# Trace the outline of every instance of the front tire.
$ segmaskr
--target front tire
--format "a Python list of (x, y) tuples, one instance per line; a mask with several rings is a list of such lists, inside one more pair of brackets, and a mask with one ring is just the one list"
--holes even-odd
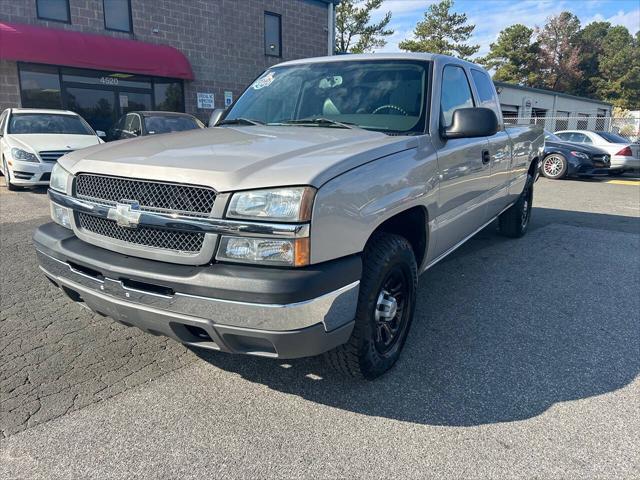
[(556, 153), (551, 154), (544, 158), (541, 169), (543, 175), (547, 178), (556, 180), (564, 178), (566, 176), (568, 167), (567, 161), (564, 156)]
[(513, 238), (518, 238), (523, 236), (526, 232), (530, 222), (533, 199), (533, 192), (534, 180), (531, 174), (528, 174), (524, 189), (517, 202), (499, 216), (499, 230), (502, 235)]
[(358, 378), (375, 379), (391, 368), (398, 359), (405, 342), (414, 314), (417, 285), (417, 267), (415, 257), (411, 246), (405, 238), (394, 234), (378, 233), (371, 238), (365, 249), (363, 259), (363, 271), (356, 314), (354, 330), (348, 342), (325, 354), (325, 358), (334, 369), (345, 375)]

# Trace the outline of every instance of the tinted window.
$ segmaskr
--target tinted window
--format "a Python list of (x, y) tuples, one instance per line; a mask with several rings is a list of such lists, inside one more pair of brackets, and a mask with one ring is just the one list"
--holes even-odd
[(53, 20), (65, 22), (70, 22), (69, 13), (69, 5), (68, 0), (36, 0), (37, 16), (42, 19)]
[(44, 108), (59, 109), (62, 107), (61, 102), (61, 94), (59, 76), (57, 68), (45, 66), (26, 66), (20, 65), (19, 69), (22, 106), (26, 108)]
[(290, 121), (323, 118), (356, 125), (362, 128), (393, 133), (418, 132), (423, 134), (426, 115), (425, 93), (428, 79), (428, 62), (394, 60), (346, 61), (314, 63), (273, 68), (267, 71), (250, 86), (237, 101), (224, 120), (228, 121), (241, 117), (259, 120), (268, 124), (285, 124)]
[(555, 135), (561, 139), (565, 141), (571, 141), (572, 135), (571, 133), (567, 132), (562, 132), (560, 133), (556, 133)]
[(629, 139), (613, 133), (605, 132), (597, 132), (598, 135), (606, 140), (607, 142), (612, 143), (629, 143), (630, 141)]
[(156, 102), (155, 109), (166, 111), (180, 112), (184, 112), (184, 99), (182, 86), (182, 82), (170, 82), (158, 81), (156, 80), (154, 84), (155, 102)]
[(478, 70), (472, 69), (471, 72), (481, 103), (490, 102), (492, 107), (495, 105), (495, 100), (493, 86), (491, 79), (485, 73)]
[(147, 133), (150, 134), (157, 134), (189, 130), (198, 128), (202, 128), (198, 124), (195, 118), (188, 116), (165, 116), (155, 115), (153, 116), (146, 116), (144, 120)]
[(572, 140), (573, 142), (582, 143), (592, 143), (590, 138), (586, 135), (581, 133), (574, 133), (572, 136)]
[(131, 32), (132, 30), (130, 11), (130, 4), (129, 0), (103, 0), (105, 26), (107, 29), (120, 31)]
[(264, 18), (265, 55), (281, 57), (281, 19), (280, 15), (269, 13), (265, 13)]
[(454, 66), (446, 66), (443, 71), (441, 98), (441, 113), (443, 126), (447, 127), (451, 125), (452, 117), (455, 110), (462, 108), (468, 108), (474, 106), (471, 90), (465, 73), (462, 67)]
[(8, 133), (19, 134), (66, 134), (89, 135), (95, 134), (81, 118), (74, 115), (44, 114), (19, 113), (12, 115), (9, 124)]

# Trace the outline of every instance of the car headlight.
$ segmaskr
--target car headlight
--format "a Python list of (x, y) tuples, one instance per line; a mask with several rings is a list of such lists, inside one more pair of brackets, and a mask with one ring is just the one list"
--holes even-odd
[(589, 156), (586, 154), (582, 152), (574, 151), (569, 152), (575, 157), (587, 160), (589, 159)]
[(287, 239), (255, 238), (244, 237), (222, 236), (216, 259), (226, 261), (267, 265), (288, 266), (298, 267), (309, 265), (309, 238)]
[(288, 187), (280, 188), (239, 192), (234, 194), (231, 199), (226, 216), (232, 218), (289, 222), (305, 222), (310, 220), (313, 201), (316, 190), (312, 187)]
[(50, 184), (50, 188), (66, 194), (68, 194), (68, 187), (70, 182), (71, 174), (67, 171), (57, 162), (53, 167), (51, 173)]
[(11, 155), (14, 159), (18, 161), (33, 162), (38, 163), (38, 159), (35, 154), (19, 148), (11, 148)]

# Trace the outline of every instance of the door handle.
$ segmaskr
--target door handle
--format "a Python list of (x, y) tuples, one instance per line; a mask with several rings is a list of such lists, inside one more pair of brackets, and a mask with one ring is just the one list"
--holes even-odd
[(482, 162), (485, 166), (486, 165), (490, 163), (491, 156), (490, 158), (490, 152), (487, 150), (483, 150), (482, 153)]

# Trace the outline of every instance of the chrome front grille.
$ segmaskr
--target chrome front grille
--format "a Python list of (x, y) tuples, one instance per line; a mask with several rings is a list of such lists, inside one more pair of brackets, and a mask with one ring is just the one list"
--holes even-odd
[(77, 212), (77, 225), (86, 232), (137, 245), (192, 254), (200, 252), (203, 246), (205, 234), (197, 232), (183, 232), (147, 227), (140, 227), (133, 229), (121, 227), (114, 221), (79, 212)]
[(73, 151), (74, 150), (56, 150), (54, 151), (39, 151), (39, 155), (42, 160), (46, 162), (55, 162), (62, 156)]
[(81, 199), (109, 206), (114, 205), (119, 202), (128, 203), (136, 200), (140, 206), (140, 210), (152, 212), (176, 214), (197, 217), (208, 217), (212, 211), (216, 196), (216, 192), (212, 189), (205, 187), (153, 181), (89, 174), (79, 174), (76, 179), (76, 196)]

